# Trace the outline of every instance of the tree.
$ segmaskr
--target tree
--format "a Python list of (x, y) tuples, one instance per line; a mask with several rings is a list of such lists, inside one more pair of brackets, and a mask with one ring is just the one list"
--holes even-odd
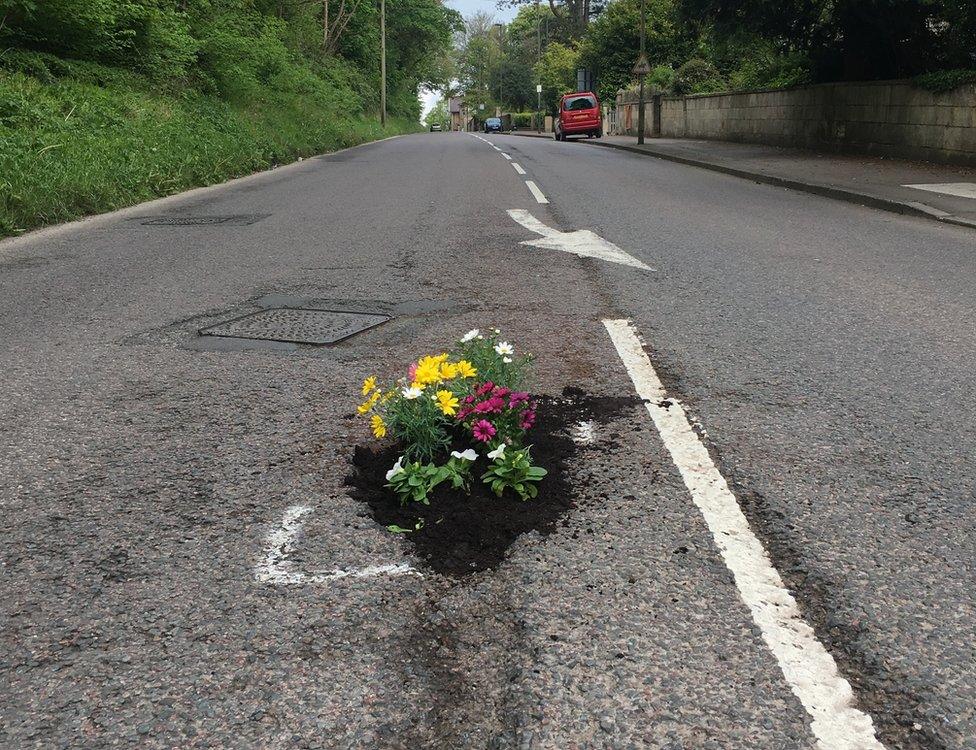
[(554, 112), (562, 94), (576, 90), (576, 72), (579, 66), (580, 54), (577, 45), (569, 45), (553, 42), (545, 49), (541, 61), (536, 67), (536, 74), (543, 87), (542, 98), (544, 107)]

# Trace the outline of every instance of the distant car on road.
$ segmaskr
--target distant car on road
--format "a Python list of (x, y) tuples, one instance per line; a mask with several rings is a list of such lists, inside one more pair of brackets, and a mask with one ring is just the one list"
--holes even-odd
[(564, 94), (561, 98), (558, 117), (555, 124), (554, 131), (555, 140), (565, 140), (568, 135), (585, 135), (589, 137), (602, 137), (602, 122), (598, 97), (593, 92), (576, 92), (569, 94)]
[(496, 132), (502, 132), (502, 120), (497, 117), (490, 117), (485, 120), (484, 127), (484, 133)]
[(442, 127), (440, 123), (432, 123), (429, 128), (430, 132), (438, 132), (442, 131)]

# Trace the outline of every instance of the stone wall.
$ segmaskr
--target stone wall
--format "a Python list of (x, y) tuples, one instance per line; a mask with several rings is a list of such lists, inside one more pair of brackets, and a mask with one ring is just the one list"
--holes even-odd
[[(660, 136), (665, 137), (712, 139), (761, 143), (971, 165), (976, 165), (976, 84), (968, 84), (938, 95), (916, 87), (907, 81), (822, 84), (783, 89), (657, 98), (660, 111)], [(618, 98), (618, 131), (636, 135), (637, 105), (633, 96), (623, 93)], [(653, 135), (653, 105), (648, 101), (646, 112), (646, 135)]]

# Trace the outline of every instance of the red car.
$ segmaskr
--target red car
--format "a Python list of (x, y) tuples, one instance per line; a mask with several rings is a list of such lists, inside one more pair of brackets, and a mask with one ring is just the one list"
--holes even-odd
[(589, 137), (602, 137), (602, 121), (598, 97), (593, 92), (577, 92), (563, 95), (560, 102), (558, 118), (554, 128), (556, 140), (565, 140), (568, 135), (585, 135)]

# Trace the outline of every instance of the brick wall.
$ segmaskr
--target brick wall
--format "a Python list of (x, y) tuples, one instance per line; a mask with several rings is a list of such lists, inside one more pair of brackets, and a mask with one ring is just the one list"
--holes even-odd
[[(976, 84), (967, 84), (947, 93), (934, 94), (904, 81), (822, 84), (785, 89), (661, 98), (661, 136), (753, 142), (971, 165), (976, 165)], [(637, 104), (623, 93), (618, 99), (617, 121), (621, 132), (636, 134)], [(646, 105), (647, 135), (651, 135), (651, 104)]]

